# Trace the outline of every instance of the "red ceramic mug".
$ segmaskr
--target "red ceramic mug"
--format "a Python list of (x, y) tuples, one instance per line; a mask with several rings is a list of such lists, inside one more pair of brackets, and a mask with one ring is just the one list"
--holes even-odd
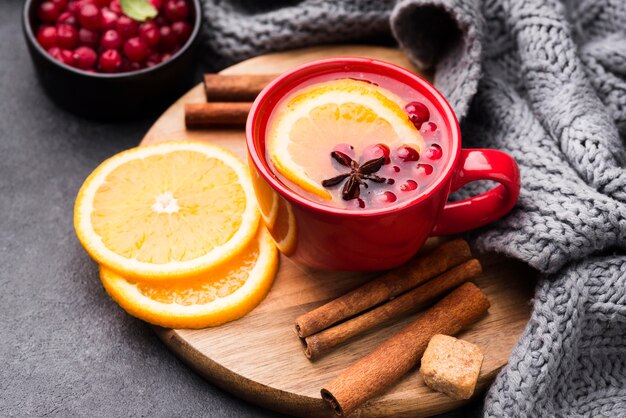
[[(281, 251), (298, 262), (311, 267), (322, 269), (360, 271), (389, 269), (405, 262), (419, 250), (429, 236), (455, 234), (485, 225), (503, 216), (512, 209), (518, 198), (520, 186), (519, 168), (513, 158), (500, 151), (485, 149), (461, 149), (461, 133), (453, 110), (442, 94), (426, 81), (408, 70), (386, 62), (363, 58), (333, 58), (308, 63), (284, 73), (268, 85), (255, 100), (247, 121), (246, 134), (249, 163), (255, 190), (264, 221)], [(342, 72), (353, 74), (361, 72), (388, 77), (418, 91), (430, 101), (440, 113), (450, 135), (445, 139), (448, 147), (447, 158), (433, 183), (415, 198), (384, 208), (360, 210), (350, 210), (332, 207), (310, 200), (284, 185), (271, 170), (266, 159), (265, 138), (269, 116), (279, 101), (307, 80), (325, 74), (341, 77)], [(501, 184), (485, 193), (458, 202), (448, 202), (448, 194), (475, 180), (492, 180)]]

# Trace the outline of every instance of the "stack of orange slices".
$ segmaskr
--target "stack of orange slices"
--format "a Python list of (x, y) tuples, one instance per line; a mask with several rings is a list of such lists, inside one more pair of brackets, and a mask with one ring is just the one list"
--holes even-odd
[(74, 222), (78, 238), (92, 258), (99, 263), (102, 283), (112, 298), (130, 314), (153, 324), (174, 328), (200, 328), (219, 325), (243, 316), (261, 302), (271, 287), (278, 266), (278, 252), (269, 234), (259, 221), (260, 217), (247, 167), (237, 157), (220, 147), (198, 142), (169, 142), (127, 150), (105, 161), (89, 176), (79, 191), (75, 206)]

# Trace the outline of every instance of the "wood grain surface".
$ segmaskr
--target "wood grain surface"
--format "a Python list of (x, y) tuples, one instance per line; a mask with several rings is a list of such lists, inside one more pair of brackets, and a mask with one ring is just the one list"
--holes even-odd
[[(302, 346), (293, 329), (294, 320), (299, 315), (355, 287), (375, 274), (323, 272), (301, 266), (283, 256), (277, 277), (269, 295), (258, 307), (244, 318), (219, 327), (200, 330), (182, 330), (155, 328), (158, 335), (171, 350), (197, 372), (224, 389), (244, 399), (276, 411), (302, 417), (331, 416), (320, 396), (320, 388), (415, 317), (414, 315), (378, 328), (343, 344), (334, 351), (314, 362), (309, 361), (302, 352)], [(483, 392), (505, 364), (530, 315), (530, 301), (536, 273), (525, 265), (494, 254), (478, 254), (485, 271), (476, 281), (492, 303), (489, 314), (459, 336), (478, 345), (485, 355), (476, 394)], [(461, 405), (466, 401), (455, 401), (426, 387), (417, 370), (413, 370), (383, 394), (365, 404), (353, 415), (360, 417), (377, 417), (384, 416), (405, 417), (427, 416), (448, 411)], [(405, 56), (396, 49), (361, 46), (338, 46), (313, 48), (261, 56), (243, 62), (222, 71), (229, 74), (279, 73), (304, 62), (334, 56), (363, 56), (386, 60), (415, 70)], [(144, 137), (142, 144), (179, 140), (193, 140), (206, 141), (226, 147), (243, 158), (245, 154), (244, 132), (240, 129), (187, 131), (184, 126), (184, 103), (205, 101), (203, 86), (198, 85), (183, 96), (162, 115)], [(435, 245), (433, 239), (427, 245)]]

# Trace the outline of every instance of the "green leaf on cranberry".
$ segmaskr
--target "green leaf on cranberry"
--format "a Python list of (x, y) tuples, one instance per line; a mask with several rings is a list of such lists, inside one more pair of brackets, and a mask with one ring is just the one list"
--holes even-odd
[(120, 0), (120, 4), (124, 14), (133, 19), (137, 21), (145, 21), (148, 19), (156, 17), (159, 11), (151, 4), (149, 0)]

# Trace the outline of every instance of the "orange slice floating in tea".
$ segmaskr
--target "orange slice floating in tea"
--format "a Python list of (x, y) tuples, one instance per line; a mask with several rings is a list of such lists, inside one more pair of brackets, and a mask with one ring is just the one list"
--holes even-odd
[(339, 144), (349, 144), (354, 147), (355, 154), (360, 155), (369, 145), (384, 144), (391, 148), (408, 144), (419, 152), (424, 148), (422, 137), (403, 109), (404, 104), (400, 98), (388, 90), (368, 82), (351, 79), (338, 79), (309, 86), (295, 92), (282, 101), (274, 111), (267, 132), (267, 147), (269, 159), (277, 171), (288, 180), (304, 190), (324, 199), (332, 199), (330, 194), (320, 183), (334, 172), (329, 153)]
[(149, 323), (170, 328), (201, 328), (219, 325), (242, 317), (256, 307), (268, 293), (277, 270), (278, 262), (278, 252), (267, 230), (261, 226), (254, 240), (237, 256), (197, 277), (166, 282), (147, 282), (127, 279), (109, 270), (105, 267), (100, 267), (100, 277), (107, 292), (120, 306), (130, 314)]
[(126, 277), (153, 281), (185, 277), (201, 273), (235, 256), (253, 239), (259, 225), (260, 217), (248, 169), (236, 156), (217, 146), (195, 142), (169, 142), (155, 145), (136, 148), (121, 153), (103, 162), (87, 179), (79, 191), (75, 206), (75, 228), (80, 241), (90, 255), (100, 264)]

